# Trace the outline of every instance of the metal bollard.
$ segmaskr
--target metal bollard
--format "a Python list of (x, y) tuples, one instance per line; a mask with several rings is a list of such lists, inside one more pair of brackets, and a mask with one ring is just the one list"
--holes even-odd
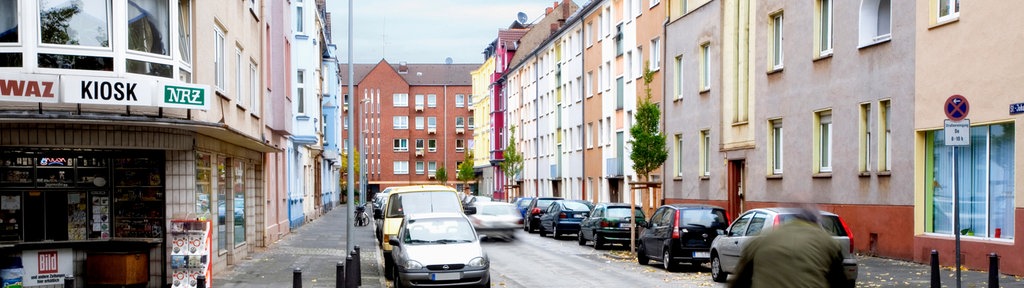
[(75, 286), (74, 281), (74, 277), (66, 277), (64, 280), (64, 288), (74, 288)]
[(988, 287), (992, 288), (993, 287), (997, 288), (1001, 286), (999, 286), (999, 262), (998, 255), (993, 252), (989, 254), (989, 260), (990, 265), (988, 283)]
[(359, 246), (355, 244), (354, 249), (355, 253), (354, 260), (354, 264), (355, 264), (354, 268), (356, 271), (355, 276), (356, 274), (356, 283), (357, 287), (362, 285), (361, 276), (361, 250)]
[(941, 288), (939, 266), (939, 256), (937, 250), (931, 250), (931, 286), (929, 287), (936, 288)]
[(345, 284), (345, 266), (343, 261), (339, 261), (336, 265), (336, 287), (338, 288), (342, 288), (346, 287)]
[(203, 275), (198, 275), (196, 279), (197, 283), (196, 287), (199, 288), (204, 288), (207, 286), (206, 283), (206, 277)]
[(346, 287), (357, 287), (356, 279), (359, 275), (354, 274), (358, 271), (354, 266), (353, 268), (354, 260), (351, 254), (346, 257), (345, 266), (349, 268), (345, 272), (345, 283)]
[(293, 288), (301, 288), (302, 286), (302, 282), (301, 278), (302, 278), (301, 274), (302, 274), (301, 268), (295, 268), (293, 272)]

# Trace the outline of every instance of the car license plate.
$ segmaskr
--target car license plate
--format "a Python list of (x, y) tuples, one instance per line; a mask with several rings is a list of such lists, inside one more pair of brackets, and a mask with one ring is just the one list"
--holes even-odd
[(628, 228), (630, 227), (630, 223), (620, 223), (619, 226), (621, 228)]
[(709, 258), (709, 252), (693, 252), (693, 258)]
[(448, 280), (459, 280), (461, 277), (460, 273), (435, 273), (431, 274), (431, 280), (435, 281)]

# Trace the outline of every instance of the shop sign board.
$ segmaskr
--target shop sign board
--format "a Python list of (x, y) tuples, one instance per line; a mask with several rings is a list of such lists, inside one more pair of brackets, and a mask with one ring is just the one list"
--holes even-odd
[(209, 101), (211, 93), (211, 88), (207, 85), (198, 85), (179, 83), (170, 84), (162, 83), (158, 86), (160, 90), (154, 93), (159, 97), (156, 105), (160, 107), (177, 108), (208, 110), (210, 105)]
[(55, 75), (15, 74), (0, 74), (0, 101), (26, 102), (39, 103), (58, 103), (58, 94), (60, 96), (59, 77)]
[(73, 276), (73, 269), (74, 255), (72, 249), (49, 249), (47, 250), (27, 250), (22, 252), (22, 261), (24, 268), (23, 280), (24, 286), (62, 285), (65, 278)]
[(145, 81), (123, 78), (90, 77), (70, 76), (61, 76), (61, 87), (64, 92), (62, 100), (66, 103), (112, 105), (153, 106), (153, 99), (152, 94), (155, 81)]

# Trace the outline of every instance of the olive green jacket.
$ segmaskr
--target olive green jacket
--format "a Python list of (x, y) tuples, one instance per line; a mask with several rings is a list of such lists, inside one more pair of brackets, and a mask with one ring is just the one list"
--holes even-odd
[(773, 231), (751, 240), (741, 253), (741, 257), (737, 265), (736, 275), (729, 287), (846, 287), (847, 280), (843, 271), (843, 259), (841, 247), (829, 234), (816, 224), (800, 220), (794, 220), (780, 226)]

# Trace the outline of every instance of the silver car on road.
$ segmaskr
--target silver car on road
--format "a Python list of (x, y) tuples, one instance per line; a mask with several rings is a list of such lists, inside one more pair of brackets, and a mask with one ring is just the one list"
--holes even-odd
[(395, 287), (436, 287), (457, 286), (490, 287), (489, 261), (480, 244), (480, 239), (466, 215), (460, 213), (429, 213), (405, 215), (396, 238), (389, 239), (389, 243), (393, 248), (392, 255), (394, 262)]

